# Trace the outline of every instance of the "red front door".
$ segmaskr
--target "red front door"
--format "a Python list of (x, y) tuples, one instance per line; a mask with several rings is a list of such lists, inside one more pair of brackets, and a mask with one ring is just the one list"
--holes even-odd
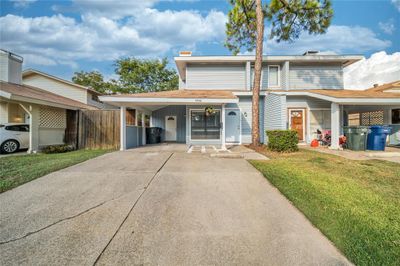
[(304, 123), (303, 125), (304, 118), (304, 114), (303, 110), (290, 110), (290, 119), (291, 123), (290, 125), (291, 129), (296, 130), (298, 133), (299, 142), (304, 140)]

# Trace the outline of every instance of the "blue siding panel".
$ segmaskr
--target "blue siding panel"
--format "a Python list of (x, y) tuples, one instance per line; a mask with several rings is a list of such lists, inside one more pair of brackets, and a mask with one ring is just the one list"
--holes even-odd
[(127, 126), (126, 129), (126, 145), (128, 149), (130, 148), (134, 148), (140, 146), (141, 142), (140, 142), (141, 140), (139, 134), (142, 130), (142, 128), (141, 127), (133, 126)]
[(186, 139), (186, 117), (185, 119), (186, 111), (186, 107), (183, 105), (180, 105), (176, 106), (169, 106), (156, 110), (152, 112), (152, 122), (154, 127), (159, 127), (163, 129), (161, 138), (163, 142), (165, 139), (165, 117), (168, 116), (176, 116), (177, 118), (177, 142), (181, 143), (185, 143)]

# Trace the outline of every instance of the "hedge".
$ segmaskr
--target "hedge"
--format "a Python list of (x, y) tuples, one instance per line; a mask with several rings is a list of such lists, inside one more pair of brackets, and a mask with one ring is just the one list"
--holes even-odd
[(281, 152), (293, 152), (298, 151), (298, 138), (297, 131), (293, 130), (267, 130), (266, 133), (268, 137), (268, 148), (271, 150)]
[(73, 146), (69, 145), (62, 144), (60, 145), (50, 145), (45, 147), (41, 150), (42, 152), (47, 154), (58, 153), (62, 153), (69, 152), (74, 150)]

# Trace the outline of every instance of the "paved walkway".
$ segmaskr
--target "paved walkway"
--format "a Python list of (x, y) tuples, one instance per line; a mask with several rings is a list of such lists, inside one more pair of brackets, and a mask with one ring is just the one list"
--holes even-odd
[(0, 265), (66, 265), (134, 265), (138, 264), (157, 265), (341, 265), (349, 263), (324, 236), (296, 209), (257, 171), (244, 159), (213, 158), (205, 154), (188, 154), (186, 149), (179, 145), (166, 145), (141, 148), (124, 152), (114, 152), (45, 176), (0, 195)]
[(385, 151), (363, 151), (341, 150), (332, 150), (326, 147), (319, 147), (313, 148), (309, 146), (302, 146), (299, 147), (320, 152), (340, 156), (352, 160), (369, 160), (374, 159), (390, 161), (396, 163), (400, 163), (400, 148), (386, 147)]

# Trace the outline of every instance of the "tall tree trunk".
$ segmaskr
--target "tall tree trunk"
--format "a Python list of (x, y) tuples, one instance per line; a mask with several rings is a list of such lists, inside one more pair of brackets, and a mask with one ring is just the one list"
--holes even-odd
[(260, 146), (259, 123), (259, 97), (261, 81), (262, 63), (263, 44), (264, 30), (264, 17), (262, 9), (262, 0), (256, 0), (256, 25), (257, 29), (256, 50), (255, 62), (254, 73), (254, 81), (252, 99), (252, 144), (256, 146)]

